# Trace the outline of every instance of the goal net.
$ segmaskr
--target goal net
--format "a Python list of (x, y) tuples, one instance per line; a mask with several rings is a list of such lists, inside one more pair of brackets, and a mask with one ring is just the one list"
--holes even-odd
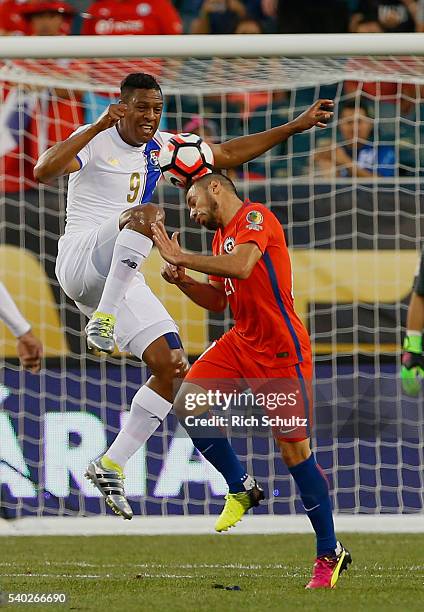
[[(145, 71), (156, 75), (166, 97), (161, 129), (172, 132), (191, 131), (215, 142), (271, 128), (293, 119), (319, 97), (335, 99), (335, 116), (325, 129), (314, 129), (294, 137), (232, 173), (241, 196), (267, 204), (283, 224), (292, 258), (296, 309), (310, 331), (315, 357), (315, 429), (313, 443), (318, 459), (329, 478), (335, 511), (349, 513), (411, 513), (423, 510), (423, 450), (422, 401), (403, 397), (398, 378), (400, 349), (409, 296), (421, 246), (423, 228), (424, 125), (422, 98), (424, 90), (424, 58), (414, 56), (302, 57), (300, 46), (298, 57), (219, 57), (155, 58), (2, 59), (0, 63), (0, 277), (44, 344), (45, 366), (40, 375), (25, 374), (18, 366), (15, 341), (0, 323), (0, 357), (4, 363), (0, 381), (0, 516), (106, 514), (104, 502), (83, 476), (87, 464), (111, 443), (127, 415), (130, 400), (147, 376), (144, 366), (129, 355), (117, 354), (106, 360), (87, 353), (84, 332), (85, 320), (60, 289), (53, 273), (58, 239), (64, 228), (67, 179), (62, 179), (49, 186), (37, 186), (32, 177), (33, 163), (46, 148), (67, 137), (78, 125), (94, 121), (108, 104), (118, 99), (120, 81), (129, 72)], [(136, 515), (214, 514), (222, 507), (223, 479), (197, 454), (172, 415), (127, 465), (126, 489)], [(257, 511), (277, 515), (303, 511), (292, 481), (282, 463), (270, 432), (251, 432), (246, 436), (233, 432), (232, 441), (239, 457), (266, 488), (267, 501)], [(159, 277), (160, 259), (155, 250), (143, 269), (150, 285), (178, 322), (185, 347), (192, 359), (232, 324), (228, 311), (222, 316), (200, 310)], [(166, 209), (168, 231), (180, 229), (184, 248), (207, 252), (212, 235), (189, 222), (180, 190), (160, 184), (155, 197)]]

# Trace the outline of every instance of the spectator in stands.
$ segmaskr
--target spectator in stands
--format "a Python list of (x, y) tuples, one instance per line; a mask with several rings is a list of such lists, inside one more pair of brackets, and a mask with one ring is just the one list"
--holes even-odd
[(132, 0), (101, 0), (91, 4), (87, 12), (87, 17), (83, 25), (82, 34), (87, 35), (149, 35), (182, 34), (181, 18), (170, 0)]
[[(213, 120), (203, 118), (199, 115), (194, 115), (191, 120), (184, 124), (182, 132), (187, 133), (191, 133), (199, 135), (206, 143), (211, 144), (218, 142), (218, 126)], [(233, 180), (237, 178), (237, 173), (235, 169), (230, 169), (226, 171), (226, 175)]]
[(262, 34), (263, 32), (261, 25), (258, 21), (252, 18), (247, 17), (241, 20), (237, 23), (233, 32), (235, 34)]
[(346, 0), (327, 0), (324, 2), (314, 2), (310, 0), (262, 0), (263, 10), (270, 16), (276, 16), (278, 33), (340, 33), (347, 32), (349, 23), (349, 9)]
[[(35, 187), (33, 176), (33, 164), (43, 150), (58, 141), (66, 139), (84, 121), (79, 92), (63, 89), (13, 85), (3, 90), (3, 106), (0, 118), (0, 160), (2, 171), (0, 178), (0, 188), (8, 194), (17, 194)], [(73, 10), (65, 1), (37, 1), (24, 4), (21, 9), (22, 17), (28, 25), (27, 31), (33, 35), (44, 36), (64, 35), (69, 28)], [(67, 60), (44, 60), (41, 67), (42, 72), (47, 67), (52, 74), (68, 75), (70, 71), (77, 71), (79, 80), (84, 78), (85, 67), (84, 63)], [(37, 74), (39, 67), (37, 62), (30, 63), (23, 61), (24, 70)]]
[(29, 0), (5, 0), (0, 6), (0, 35), (25, 35), (29, 33), (28, 29), (29, 27), (27, 22), (22, 18), (21, 9), (24, 4), (32, 2)]
[(323, 147), (315, 152), (314, 159), (316, 172), (327, 177), (337, 176), (344, 177), (370, 177), (377, 176), (390, 177), (395, 175), (395, 150), (393, 145), (381, 144), (375, 144), (371, 139), (373, 128), (373, 122), (369, 115), (366, 107), (362, 105), (358, 106), (353, 102), (344, 105), (340, 113), (339, 122), (340, 144), (335, 147), (331, 146)]
[(62, 1), (46, 1), (40, 0), (24, 4), (21, 9), (21, 14), (28, 24), (28, 34), (39, 36), (56, 36), (70, 33), (71, 22), (75, 12), (72, 6)]
[(204, 0), (198, 17), (192, 21), (191, 34), (233, 34), (240, 20), (245, 20), (248, 16), (247, 8), (241, 0)]
[(214, 143), (217, 141), (218, 133), (217, 126), (213, 120), (203, 118), (199, 115), (196, 115), (191, 118), (191, 120), (184, 124), (183, 129), (182, 128), (183, 133), (191, 133), (195, 134), (199, 136), (207, 143)]
[(356, 33), (383, 33), (384, 31), (379, 21), (365, 14), (358, 22), (356, 28)]
[(173, 3), (180, 15), (183, 23), (183, 29), (184, 33), (190, 33), (193, 19), (197, 18), (201, 8), (203, 0), (173, 0)]
[(414, 0), (359, 0), (357, 8), (351, 17), (349, 28), (351, 32), (359, 32), (358, 26), (365, 18), (367, 22), (374, 21), (379, 23), (383, 31), (388, 32), (412, 32), (416, 30), (415, 17), (418, 3)]
[(275, 33), (278, 31), (277, 24), (275, 7), (276, 3), (275, 0), (246, 0), (246, 4), (248, 15), (256, 21), (260, 23), (263, 33)]
[(40, 370), (43, 351), (42, 345), (40, 341), (32, 332), (30, 323), (27, 321), (19, 310), (3, 283), (0, 282), (0, 319), (5, 323), (12, 333), (17, 339), (17, 353), (22, 367), (29, 369), (32, 373), (36, 373)]

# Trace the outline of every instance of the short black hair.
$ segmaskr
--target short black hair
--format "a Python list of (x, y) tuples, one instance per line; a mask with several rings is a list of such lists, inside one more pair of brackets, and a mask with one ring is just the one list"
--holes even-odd
[(130, 94), (136, 89), (154, 90), (159, 91), (162, 96), (162, 91), (160, 86), (156, 80), (152, 75), (145, 73), (129, 73), (121, 83), (120, 88), (121, 96), (122, 98)]
[(222, 173), (217, 171), (213, 171), (212, 173), (209, 173), (194, 182), (198, 182), (204, 186), (205, 188), (209, 185), (212, 180), (217, 180), (223, 184), (225, 188), (229, 191), (233, 192), (234, 194), (238, 196), (237, 190), (232, 180), (230, 180), (227, 176)]

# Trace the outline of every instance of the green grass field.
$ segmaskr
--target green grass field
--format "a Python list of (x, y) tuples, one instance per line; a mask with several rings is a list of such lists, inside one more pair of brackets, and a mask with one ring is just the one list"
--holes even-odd
[[(174, 612), (233, 612), (276, 611), (305, 609), (309, 612), (338, 610), (371, 612), (382, 611), (412, 612), (424, 609), (424, 535), (346, 535), (340, 538), (351, 551), (354, 564), (341, 577), (335, 590), (309, 592), (303, 588), (310, 575), (314, 553), (314, 537), (307, 535), (241, 536), (233, 535), (190, 536), (62, 537), (20, 537), (0, 538), (0, 590), (7, 593), (32, 592), (45, 593), (58, 592), (67, 594), (68, 604), (5, 605), (3, 609), (30, 608), (51, 611), (68, 609), (83, 610)], [(240, 585), (241, 591), (230, 591), (213, 588), (216, 583), (227, 586)]]

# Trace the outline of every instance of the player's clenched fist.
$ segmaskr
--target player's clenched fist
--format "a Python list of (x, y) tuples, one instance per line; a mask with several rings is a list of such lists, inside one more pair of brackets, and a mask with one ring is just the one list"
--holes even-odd
[(327, 122), (334, 116), (332, 110), (334, 106), (334, 102), (329, 99), (319, 99), (310, 107), (293, 121), (294, 126), (297, 132), (302, 132), (315, 126), (323, 128), (327, 127)]
[(30, 330), (18, 338), (17, 347), (17, 351), (22, 367), (29, 370), (33, 373), (37, 373), (40, 369), (41, 365), (41, 360), (43, 352), (43, 347), (39, 339), (35, 336), (31, 330)]
[(118, 123), (118, 121), (124, 117), (126, 113), (128, 108), (127, 104), (121, 103), (116, 104), (111, 104), (98, 119), (94, 124), (98, 132), (100, 132), (112, 127)]
[(185, 277), (185, 268), (181, 266), (172, 265), (167, 262), (161, 269), (161, 275), (168, 283), (173, 284), (177, 284), (183, 281)]

